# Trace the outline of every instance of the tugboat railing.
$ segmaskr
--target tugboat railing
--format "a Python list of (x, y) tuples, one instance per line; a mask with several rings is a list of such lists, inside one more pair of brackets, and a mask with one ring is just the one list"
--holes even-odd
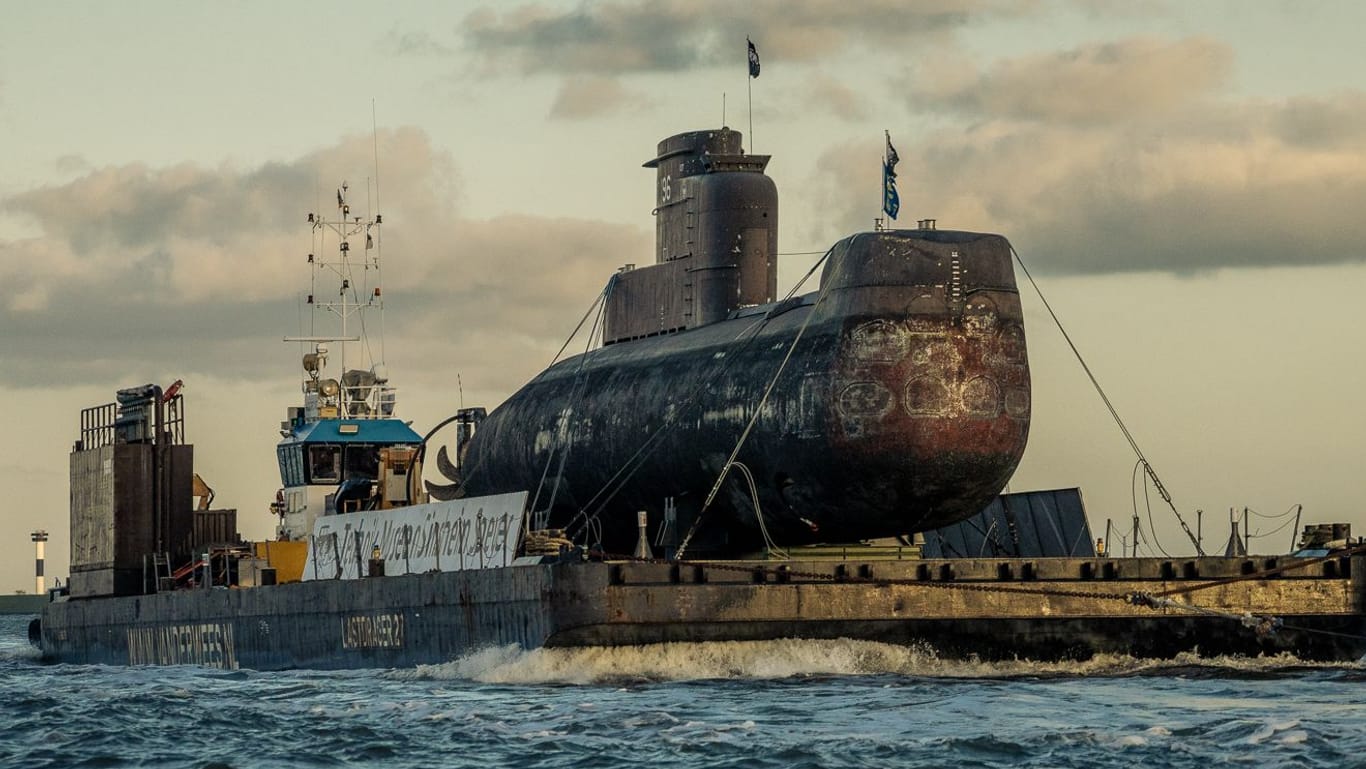
[(387, 385), (371, 384), (369, 385), (358, 385), (341, 388), (341, 410), (345, 419), (381, 419), (393, 417), (395, 412), (397, 388)]

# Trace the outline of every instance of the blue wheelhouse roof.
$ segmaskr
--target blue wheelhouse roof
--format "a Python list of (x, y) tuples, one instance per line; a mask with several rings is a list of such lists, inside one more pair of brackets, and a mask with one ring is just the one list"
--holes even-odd
[[(373, 444), (419, 444), (422, 438), (404, 422), (398, 419), (362, 419), (356, 420), (322, 419), (315, 422), (306, 424), (297, 429), (290, 438), (283, 439), (282, 444), (303, 443), (313, 444), (317, 443), (338, 444), (354, 443)], [(347, 434), (340, 431), (343, 425), (349, 426)], [(356, 427), (356, 432), (348, 432), (352, 425)]]

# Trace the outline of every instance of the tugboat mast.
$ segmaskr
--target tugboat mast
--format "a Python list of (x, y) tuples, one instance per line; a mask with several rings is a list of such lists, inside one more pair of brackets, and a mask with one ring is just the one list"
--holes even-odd
[[(336, 192), (337, 209), (335, 218), (309, 212), (308, 217), (312, 232), (312, 247), (307, 258), (310, 269), (310, 288), (306, 303), (311, 309), (308, 335), (285, 337), (285, 341), (314, 344), (312, 352), (303, 356), (306, 376), (303, 382), (304, 393), (327, 400), (334, 395), (340, 396), (340, 408), (333, 416), (355, 418), (384, 415), (385, 408), (392, 414), (393, 394), (387, 384), (382, 337), (377, 358), (368, 336), (365, 315), (371, 312), (383, 315), (382, 265), (379, 233), (383, 215), (364, 216), (354, 215), (348, 198), (349, 185), (344, 181)], [(343, 380), (330, 388), (328, 380), (320, 379), (319, 371), (333, 352), (338, 355)], [(319, 328), (319, 312), (334, 316), (339, 322), (339, 331), (329, 334)], [(368, 403), (374, 395), (383, 395), (382, 402)], [(353, 245), (363, 254), (358, 260), (353, 256)], [(359, 344), (358, 354), (350, 354), (351, 344)], [(309, 408), (311, 418), (323, 416)], [(347, 365), (360, 363), (355, 372)], [(329, 347), (333, 343), (340, 345), (336, 351)]]

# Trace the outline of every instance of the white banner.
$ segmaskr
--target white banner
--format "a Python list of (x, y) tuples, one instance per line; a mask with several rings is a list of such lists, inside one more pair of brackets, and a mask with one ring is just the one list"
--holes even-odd
[(515, 555), (528, 497), (527, 491), (431, 503), (399, 508), (319, 517), (309, 541), (308, 554), (302, 580), (355, 579), (368, 573), (369, 563), (377, 546), (387, 575), (490, 568), (510, 565)]

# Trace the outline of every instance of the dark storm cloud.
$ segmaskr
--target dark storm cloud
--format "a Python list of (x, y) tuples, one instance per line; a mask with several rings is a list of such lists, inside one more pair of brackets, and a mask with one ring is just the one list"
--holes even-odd
[(622, 74), (636, 72), (669, 71), (730, 64), (744, 65), (744, 36), (754, 37), (766, 61), (813, 61), (853, 45), (891, 47), (952, 32), (980, 16), (1023, 13), (1032, 5), (991, 0), (939, 0), (929, 3), (882, 0), (854, 3), (831, 0), (759, 0), (742, 4), (725, 0), (645, 0), (641, 2), (589, 3), (569, 10), (531, 3), (508, 11), (483, 8), (467, 16), (460, 31), (466, 48), (480, 55), (490, 72)]
[[(135, 164), (94, 170), (66, 184), (28, 190), (0, 202), (6, 212), (28, 218), (38, 235), (0, 243), (0, 384), (22, 387), (109, 381), (168, 366), (228, 378), (279, 377), (281, 337), (296, 330), (308, 278), (308, 211), (335, 204), (334, 173), (350, 169), (352, 210), (363, 211), (374, 147), (366, 136), (349, 140), (290, 162), (245, 169), (181, 166), (159, 169)], [(454, 164), (418, 130), (406, 129), (378, 135), (387, 178), (404, 179), (404, 185), (384, 191), (386, 294), (403, 324), (391, 326), (386, 341), (414, 379), (447, 372), (455, 359), (503, 372), (511, 385), (519, 384), (562, 338), (617, 265), (650, 257), (649, 234), (643, 230), (598, 222), (523, 216), (484, 221), (462, 219), (450, 202), (457, 197)]]

